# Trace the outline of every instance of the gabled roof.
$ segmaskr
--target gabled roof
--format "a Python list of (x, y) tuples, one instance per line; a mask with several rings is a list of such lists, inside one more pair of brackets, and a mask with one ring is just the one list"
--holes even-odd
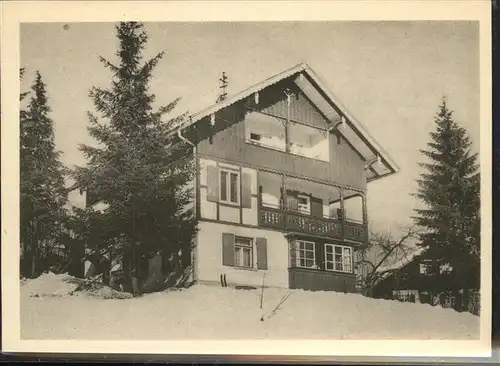
[(371, 181), (399, 171), (398, 166), (368, 133), (363, 125), (353, 116), (349, 112), (328, 89), (316, 73), (306, 63), (302, 63), (289, 69), (268, 78), (263, 81), (248, 88), (243, 91), (192, 115), (184, 122), (175, 127), (172, 133), (182, 130), (209, 116), (214, 116), (219, 111), (253, 95), (268, 87), (286, 79), (290, 78), (315, 105), (329, 121), (331, 128), (337, 129), (343, 136), (365, 160), (366, 164), (367, 180)]
[(394, 271), (402, 268), (412, 262), (424, 252), (424, 248), (419, 247), (407, 255), (398, 260), (393, 263), (387, 265), (381, 266), (377, 268), (377, 272), (385, 272)]

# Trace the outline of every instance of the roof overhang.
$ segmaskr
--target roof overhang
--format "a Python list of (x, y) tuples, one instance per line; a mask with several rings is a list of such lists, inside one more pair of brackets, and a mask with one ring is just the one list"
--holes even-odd
[(273, 76), (239, 93), (190, 116), (187, 120), (174, 128), (172, 134), (189, 126), (207, 117), (214, 123), (217, 112), (238, 102), (250, 97), (258, 99), (258, 92), (285, 79), (291, 78), (300, 89), (312, 102), (328, 120), (331, 130), (337, 130), (358, 153), (365, 162), (365, 174), (368, 182), (398, 172), (399, 168), (396, 164), (368, 133), (363, 125), (352, 116), (349, 112), (329, 90), (315, 72), (307, 64), (302, 63), (279, 74)]
[(389, 174), (395, 173), (400, 170), (397, 165), (368, 133), (363, 125), (356, 119), (349, 112), (329, 90), (324, 85), (322, 81), (311, 68), (306, 67), (303, 72), (298, 74), (293, 81), (316, 106), (328, 120), (332, 129), (336, 129), (351, 145), (361, 156), (366, 163), (365, 167), (368, 181), (376, 179)]

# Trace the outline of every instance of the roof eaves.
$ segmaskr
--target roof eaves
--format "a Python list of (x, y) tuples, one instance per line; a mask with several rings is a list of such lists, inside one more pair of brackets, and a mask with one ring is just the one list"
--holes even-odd
[(388, 165), (393, 172), (396, 173), (400, 170), (399, 166), (390, 158), (388, 154), (374, 139), (368, 132), (365, 126), (351, 114), (348, 110), (330, 90), (320, 76), (308, 65), (304, 62), (304, 70), (308, 75), (318, 86), (325, 94), (329, 98), (331, 103), (335, 105), (347, 118), (356, 132), (364, 138), (369, 144), (371, 149), (375, 150)]
[(179, 129), (185, 128), (210, 115), (239, 101), (246, 98), (254, 93), (258, 92), (269, 86), (273, 85), (288, 77), (304, 70), (309, 67), (306, 63), (301, 63), (280, 73), (269, 77), (266, 79), (228, 98), (221, 102), (212, 105), (194, 114), (190, 115), (185, 123), (180, 124), (173, 129), (172, 133), (176, 132)]

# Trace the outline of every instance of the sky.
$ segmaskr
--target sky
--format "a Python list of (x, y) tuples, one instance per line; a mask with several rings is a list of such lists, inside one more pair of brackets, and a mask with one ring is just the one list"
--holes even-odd
[[(369, 133), (401, 168), (399, 173), (368, 184), (368, 216), (373, 230), (390, 230), (395, 233), (412, 223), (413, 210), (421, 204), (410, 195), (417, 190), (416, 180), (421, 172), (418, 163), (424, 160), (418, 149), (425, 148), (434, 127), (434, 118), (442, 97), (446, 96), (456, 122), (466, 129), (473, 142), (473, 152), (479, 152), (479, 26), (478, 22), (424, 21), (384, 22), (305, 22), (237, 22), (145, 23), (149, 39), (145, 54), (148, 58), (163, 50), (166, 54), (154, 72), (150, 90), (156, 94), (158, 105), (167, 104), (177, 97), (182, 97), (172, 116), (186, 112), (193, 113), (213, 103), (217, 96), (221, 71), (225, 71), (229, 78), (228, 91), (230, 95), (302, 62), (307, 62), (324, 81), (329, 89), (366, 128)], [(111, 74), (99, 61), (100, 55), (114, 62), (117, 42), (113, 23), (71, 23), (67, 28), (61, 23), (23, 23), (21, 27), (21, 66), (27, 69), (21, 87), (25, 92), (33, 81), (35, 70), (39, 70), (46, 84), (56, 132), (56, 147), (63, 153), (61, 160), (70, 167), (86, 163), (78, 148), (79, 143), (93, 143), (87, 132), (87, 110), (93, 109), (88, 93), (93, 86), (109, 87)]]

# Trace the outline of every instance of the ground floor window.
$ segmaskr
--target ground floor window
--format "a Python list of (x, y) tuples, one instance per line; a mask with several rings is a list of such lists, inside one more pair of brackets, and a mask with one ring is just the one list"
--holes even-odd
[(298, 240), (296, 246), (297, 244), (297, 261), (296, 266), (304, 268), (316, 268), (315, 257), (315, 243), (313, 242)]
[(331, 244), (325, 244), (325, 269), (331, 271), (337, 271), (341, 272), (352, 273), (353, 269), (352, 262), (352, 248), (344, 246)]
[(250, 238), (239, 237), (235, 237), (235, 246), (234, 244), (235, 252), (235, 266), (249, 268), (253, 268), (253, 240)]

